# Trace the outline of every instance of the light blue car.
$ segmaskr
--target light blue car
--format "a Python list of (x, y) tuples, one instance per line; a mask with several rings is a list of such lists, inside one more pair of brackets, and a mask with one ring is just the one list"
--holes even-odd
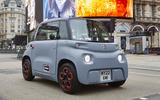
[(22, 69), (23, 75), (25, 80), (31, 81), (35, 76), (39, 76), (44, 78), (58, 82), (63, 91), (67, 93), (71, 93), (76, 92), (79, 88), (81, 84), (85, 85), (96, 84), (107, 84), (110, 86), (118, 87), (124, 84), (128, 76), (128, 65), (123, 51), (119, 49), (118, 45), (110, 42), (110, 37), (108, 32), (103, 24), (103, 23), (87, 19), (81, 18), (68, 18), (64, 19), (54, 19), (43, 22), (37, 27), (34, 37), (34, 41), (29, 43), (25, 52), (23, 56), (22, 63)]

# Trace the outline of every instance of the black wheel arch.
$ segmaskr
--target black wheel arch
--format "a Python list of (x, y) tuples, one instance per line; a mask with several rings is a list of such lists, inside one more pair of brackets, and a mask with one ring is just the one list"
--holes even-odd
[(26, 57), (25, 55), (22, 59), (22, 63), (26, 60), (24, 59), (29, 59), (31, 61), (30, 57), (26, 55)]

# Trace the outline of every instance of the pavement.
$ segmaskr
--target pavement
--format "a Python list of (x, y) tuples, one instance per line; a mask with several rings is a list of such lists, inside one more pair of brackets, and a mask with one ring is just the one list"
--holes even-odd
[[(56, 82), (51, 81), (38, 77), (36, 77), (33, 81), (29, 82), (24, 80), (21, 71), (21, 61), (16, 59), (17, 55), (13, 54), (0, 54), (0, 100), (98, 100), (150, 100), (160, 100), (160, 71), (158, 70), (160, 67), (160, 56), (154, 55), (126, 55), (127, 59), (128, 59), (129, 69), (129, 76), (126, 82), (122, 87), (118, 88), (113, 88), (106, 85), (104, 85), (84, 86), (78, 93), (71, 95), (67, 94), (63, 92), (62, 91)], [(152, 69), (154, 70), (149, 70)]]
[(151, 70), (160, 71), (160, 55), (137, 55), (130, 54), (126, 55), (128, 62), (129, 68), (134, 68), (138, 69)]

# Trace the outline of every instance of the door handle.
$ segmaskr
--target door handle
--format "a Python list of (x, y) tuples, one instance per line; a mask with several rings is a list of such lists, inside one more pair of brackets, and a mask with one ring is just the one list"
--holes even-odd
[(30, 46), (33, 50), (34, 48), (34, 47), (31, 43)]

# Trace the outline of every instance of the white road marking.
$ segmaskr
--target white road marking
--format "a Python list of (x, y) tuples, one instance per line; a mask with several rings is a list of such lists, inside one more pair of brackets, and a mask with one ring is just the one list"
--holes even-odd
[(150, 68), (140, 67), (127, 67), (130, 69), (140, 69), (147, 70), (156, 71), (160, 71), (160, 69), (156, 68), (152, 69), (154, 68)]
[(133, 74), (148, 76), (155, 77), (160, 77), (160, 75), (149, 74), (143, 73), (131, 72), (128, 73)]
[(149, 98), (138, 98), (142, 100), (147, 100)]

